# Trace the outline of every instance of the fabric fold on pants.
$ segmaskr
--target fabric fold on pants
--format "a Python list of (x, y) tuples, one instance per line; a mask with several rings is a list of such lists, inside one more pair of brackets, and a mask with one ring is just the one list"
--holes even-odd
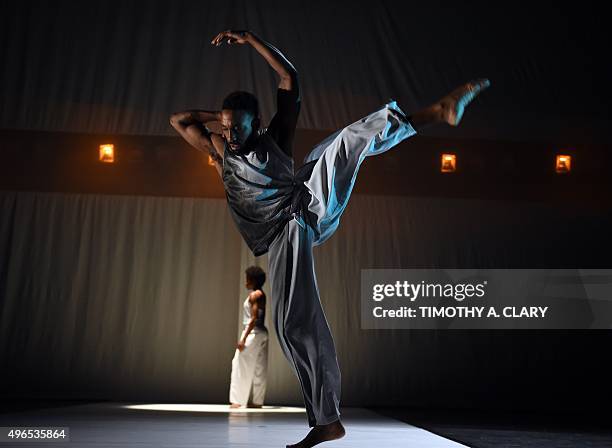
[(252, 331), (247, 337), (243, 351), (236, 350), (232, 362), (232, 368), (229, 397), (230, 403), (235, 403), (246, 406), (252, 389), (252, 403), (256, 405), (263, 405), (267, 386), (268, 340), (268, 332), (265, 330)]

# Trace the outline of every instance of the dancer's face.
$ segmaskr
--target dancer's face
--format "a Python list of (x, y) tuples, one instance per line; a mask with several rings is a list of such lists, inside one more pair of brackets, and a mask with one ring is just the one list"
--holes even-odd
[(254, 285), (255, 287), (253, 280), (251, 278), (247, 277), (246, 279), (245, 286), (247, 289), (254, 289)]
[(243, 147), (249, 138), (256, 133), (259, 122), (259, 120), (250, 112), (242, 110), (235, 110), (223, 109), (221, 112), (222, 133), (224, 138), (233, 151), (238, 151), (243, 148)]

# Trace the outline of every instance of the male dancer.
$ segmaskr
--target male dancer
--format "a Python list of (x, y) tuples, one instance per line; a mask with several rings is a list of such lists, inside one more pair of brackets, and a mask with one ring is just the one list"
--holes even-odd
[[(481, 91), (490, 85), (487, 79), (467, 83), (427, 108), (407, 117), (393, 101), (358, 121), (338, 131), (316, 146), (307, 157), (304, 165), (294, 172), (292, 150), (293, 137), (300, 107), (300, 96), (297, 71), (280, 51), (251, 32), (229, 30), (219, 33), (212, 41), (212, 45), (231, 44), (249, 44), (264, 58), (280, 77), (277, 93), (277, 112), (266, 129), (261, 129), (257, 99), (247, 92), (234, 92), (225, 98), (221, 111), (192, 110), (171, 115), (170, 123), (196, 149), (209, 153), (223, 181), (230, 210), (240, 232), (255, 256), (269, 252), (269, 272), (274, 325), (282, 349), (299, 379), (311, 430), (303, 440), (287, 447), (305, 448), (344, 436), (345, 430), (340, 421), (339, 403), (341, 378), (333, 339), (320, 302), (312, 255), (312, 247), (321, 244), (332, 235), (347, 204), (360, 165), (366, 157), (382, 153), (426, 126), (438, 123), (459, 124), (466, 106)], [(204, 124), (213, 121), (221, 122), (222, 134), (211, 133)]]

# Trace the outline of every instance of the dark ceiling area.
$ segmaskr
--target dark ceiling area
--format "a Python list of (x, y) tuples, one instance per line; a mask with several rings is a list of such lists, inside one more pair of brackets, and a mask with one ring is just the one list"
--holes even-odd
[(252, 91), (259, 97), (264, 121), (273, 115), (277, 80), (267, 64), (246, 47), (212, 47), (209, 42), (218, 31), (230, 28), (252, 30), (279, 47), (299, 70), (304, 106), (297, 126), (302, 129), (333, 130), (354, 121), (393, 97), (407, 113), (423, 107), (469, 79), (488, 76), (493, 86), (473, 104), (459, 128), (437, 127), (424, 133), (435, 137), (552, 142), (565, 145), (610, 143), (610, 83), (612, 68), (607, 48), (610, 40), (606, 14), (591, 2), (567, 5), (541, 2), (496, 4), (489, 3), (360, 1), (256, 2), (243, 0), (227, 2), (89, 2), (57, 1), (3, 2), (0, 11), (1, 83), (3, 87), (0, 128), (101, 134), (174, 135), (167, 118), (173, 112), (190, 108), (217, 109), (226, 93), (239, 89)]

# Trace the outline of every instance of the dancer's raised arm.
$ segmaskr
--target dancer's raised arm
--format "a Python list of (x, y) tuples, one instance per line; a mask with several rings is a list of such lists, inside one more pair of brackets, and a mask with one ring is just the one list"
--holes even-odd
[(299, 90), (296, 70), (292, 63), (275, 47), (271, 44), (260, 38), (252, 32), (248, 31), (242, 31), (228, 30), (220, 33), (213, 39), (211, 43), (217, 46), (221, 45), (224, 41), (229, 45), (234, 44), (243, 44), (248, 43), (264, 58), (280, 77), (279, 88), (285, 90)]

